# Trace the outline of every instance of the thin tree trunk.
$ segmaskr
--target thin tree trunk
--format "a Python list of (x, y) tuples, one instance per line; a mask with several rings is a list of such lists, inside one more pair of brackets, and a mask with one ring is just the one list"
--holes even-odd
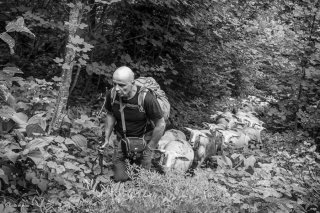
[(77, 72), (75, 76), (74, 81), (72, 85), (70, 90), (70, 94), (72, 94), (72, 92), (76, 85), (78, 80), (81, 69), (81, 65), (80, 64), (76, 65), (79, 66), (77, 68)]
[[(52, 129), (56, 129), (61, 125), (63, 118), (63, 114), (66, 110), (67, 103), (69, 95), (69, 90), (72, 78), (72, 73), (74, 62), (76, 52), (72, 48), (66, 47), (66, 53), (64, 62), (66, 66), (63, 67), (62, 78), (62, 84), (59, 90), (58, 97), (56, 102), (55, 111), (50, 125), (48, 131), (49, 135)], [(68, 44), (72, 44), (71, 39), (76, 33), (81, 20), (82, 3), (78, 0), (75, 5), (71, 8), (70, 12), (69, 21), (69, 29)]]
[[(300, 84), (298, 90), (298, 94), (296, 104), (296, 109), (294, 115), (295, 115), (294, 126), (294, 143), (297, 143), (298, 129), (298, 124), (299, 120), (298, 117), (298, 113), (300, 109), (300, 104), (303, 93), (303, 83), (305, 83), (306, 77), (306, 69), (308, 64), (307, 63), (307, 59), (303, 57), (301, 60), (302, 74), (301, 81), (300, 79)], [(315, 29), (316, 15), (318, 13), (319, 9), (316, 11), (311, 24), (309, 38), (309, 44), (313, 43), (312, 42), (312, 35)], [(316, 7), (318, 5), (320, 1), (318, 0), (316, 4), (315, 3)], [(308, 58), (310, 56), (306, 54)], [(306, 53), (306, 50), (303, 51)]]
[(91, 84), (92, 79), (92, 75), (89, 75), (88, 79), (87, 79), (85, 87), (81, 95), (81, 96), (85, 96), (84, 95)]
[(302, 96), (303, 84), (305, 80), (305, 65), (303, 65), (302, 68), (302, 75), (300, 83), (298, 90), (298, 92), (296, 104), (295, 118), (294, 125), (294, 143), (297, 143), (298, 129), (298, 121), (299, 121), (298, 117), (298, 113), (300, 109), (300, 101), (302, 100), (300, 100)]

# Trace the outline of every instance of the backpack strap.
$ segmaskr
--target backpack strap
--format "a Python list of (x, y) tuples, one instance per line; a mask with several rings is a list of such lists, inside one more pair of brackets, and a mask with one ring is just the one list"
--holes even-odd
[(111, 89), (111, 103), (112, 107), (115, 101), (116, 95), (116, 91), (114, 87)]
[(141, 86), (138, 97), (138, 101), (139, 111), (141, 112), (145, 112), (144, 107), (144, 103), (145, 97), (148, 91), (148, 88), (142, 88)]
[[(139, 92), (138, 99), (138, 104), (139, 110), (140, 112), (144, 112), (145, 113), (144, 105), (144, 101), (147, 93), (149, 90), (150, 92), (153, 91), (145, 87), (141, 87)], [(146, 130), (148, 123), (152, 126), (155, 127), (155, 124), (149, 119), (147, 119), (147, 125), (145, 127), (145, 131), (144, 131), (146, 134)]]
[(123, 105), (122, 98), (120, 98), (120, 110), (119, 108), (121, 115), (121, 120), (123, 132), (125, 139), (126, 137), (126, 129), (125, 120), (124, 113), (124, 109), (126, 106), (127, 105)]

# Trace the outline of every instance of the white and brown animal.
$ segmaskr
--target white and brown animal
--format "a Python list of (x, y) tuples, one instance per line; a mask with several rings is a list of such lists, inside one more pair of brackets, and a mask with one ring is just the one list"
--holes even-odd
[(159, 141), (158, 145), (158, 149), (164, 149), (165, 146), (168, 142), (178, 140), (186, 140), (186, 136), (182, 131), (175, 129), (166, 130), (164, 134)]
[(218, 134), (213, 134), (208, 130), (198, 130), (189, 128), (185, 128), (190, 132), (190, 137), (189, 142), (193, 148), (193, 149), (195, 153), (195, 158), (196, 168), (200, 167), (204, 161), (218, 154), (218, 153), (222, 148), (222, 137)]
[(245, 126), (250, 127), (252, 127), (258, 129), (264, 129), (262, 125), (265, 123), (255, 116), (253, 112), (248, 112), (239, 110), (235, 115), (239, 122), (245, 124)]
[(191, 166), (193, 162), (194, 158), (194, 152), (191, 146), (186, 140), (180, 140), (175, 140), (167, 142), (163, 148), (164, 149), (159, 149), (155, 150), (156, 154), (160, 154), (161, 155), (160, 159), (159, 164), (163, 171), (166, 173), (170, 171), (175, 171), (186, 172)]
[(233, 128), (238, 120), (237, 118), (232, 112), (228, 111), (223, 112), (217, 111), (215, 114), (210, 116), (210, 118), (214, 120), (214, 123), (219, 125), (223, 127), (225, 128), (223, 129), (228, 129)]
[(248, 148), (254, 144), (256, 143), (260, 146), (262, 146), (261, 134), (261, 130), (250, 127), (246, 127), (242, 128), (238, 128), (223, 130), (219, 130), (211, 131), (213, 135), (216, 131), (217, 131), (221, 133), (223, 138), (222, 141), (224, 146), (230, 146), (234, 148)]

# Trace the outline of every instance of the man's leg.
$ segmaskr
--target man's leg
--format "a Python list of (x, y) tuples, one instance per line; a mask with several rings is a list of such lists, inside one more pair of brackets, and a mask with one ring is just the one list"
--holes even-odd
[(119, 140), (116, 141), (114, 148), (113, 162), (114, 166), (114, 180), (117, 182), (123, 182), (129, 180), (129, 177), (127, 173), (127, 168), (126, 161), (125, 163), (126, 158), (122, 150), (121, 144)]
[(141, 161), (141, 167), (145, 169), (150, 170), (151, 168), (151, 162), (153, 154), (153, 150), (152, 152), (148, 147), (147, 145), (147, 148), (142, 152)]

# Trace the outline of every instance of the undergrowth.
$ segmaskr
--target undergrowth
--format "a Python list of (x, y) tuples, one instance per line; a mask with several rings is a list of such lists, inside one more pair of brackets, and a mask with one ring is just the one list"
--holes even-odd
[[(310, 210), (318, 208), (320, 195), (320, 168), (319, 164), (320, 156), (314, 150), (314, 145), (306, 142), (290, 152), (285, 149), (270, 152), (268, 156), (262, 153), (234, 153), (229, 156), (231, 164), (224, 167), (198, 169), (192, 174), (169, 173), (165, 175), (139, 168), (134, 165), (129, 167), (129, 171), (132, 181), (124, 183), (115, 183), (105, 176), (99, 176), (80, 193), (75, 193), (71, 196), (57, 189), (56, 196), (46, 193), (38, 194), (20, 201), (17, 208), (17, 204), (7, 196), (0, 208), (6, 206), (7, 212), (40, 212), (145, 212), (289, 212), (313, 212)], [(267, 145), (276, 147), (275, 141), (269, 140)], [(276, 138), (272, 134), (269, 138)], [(15, 207), (10, 211), (10, 206)]]

